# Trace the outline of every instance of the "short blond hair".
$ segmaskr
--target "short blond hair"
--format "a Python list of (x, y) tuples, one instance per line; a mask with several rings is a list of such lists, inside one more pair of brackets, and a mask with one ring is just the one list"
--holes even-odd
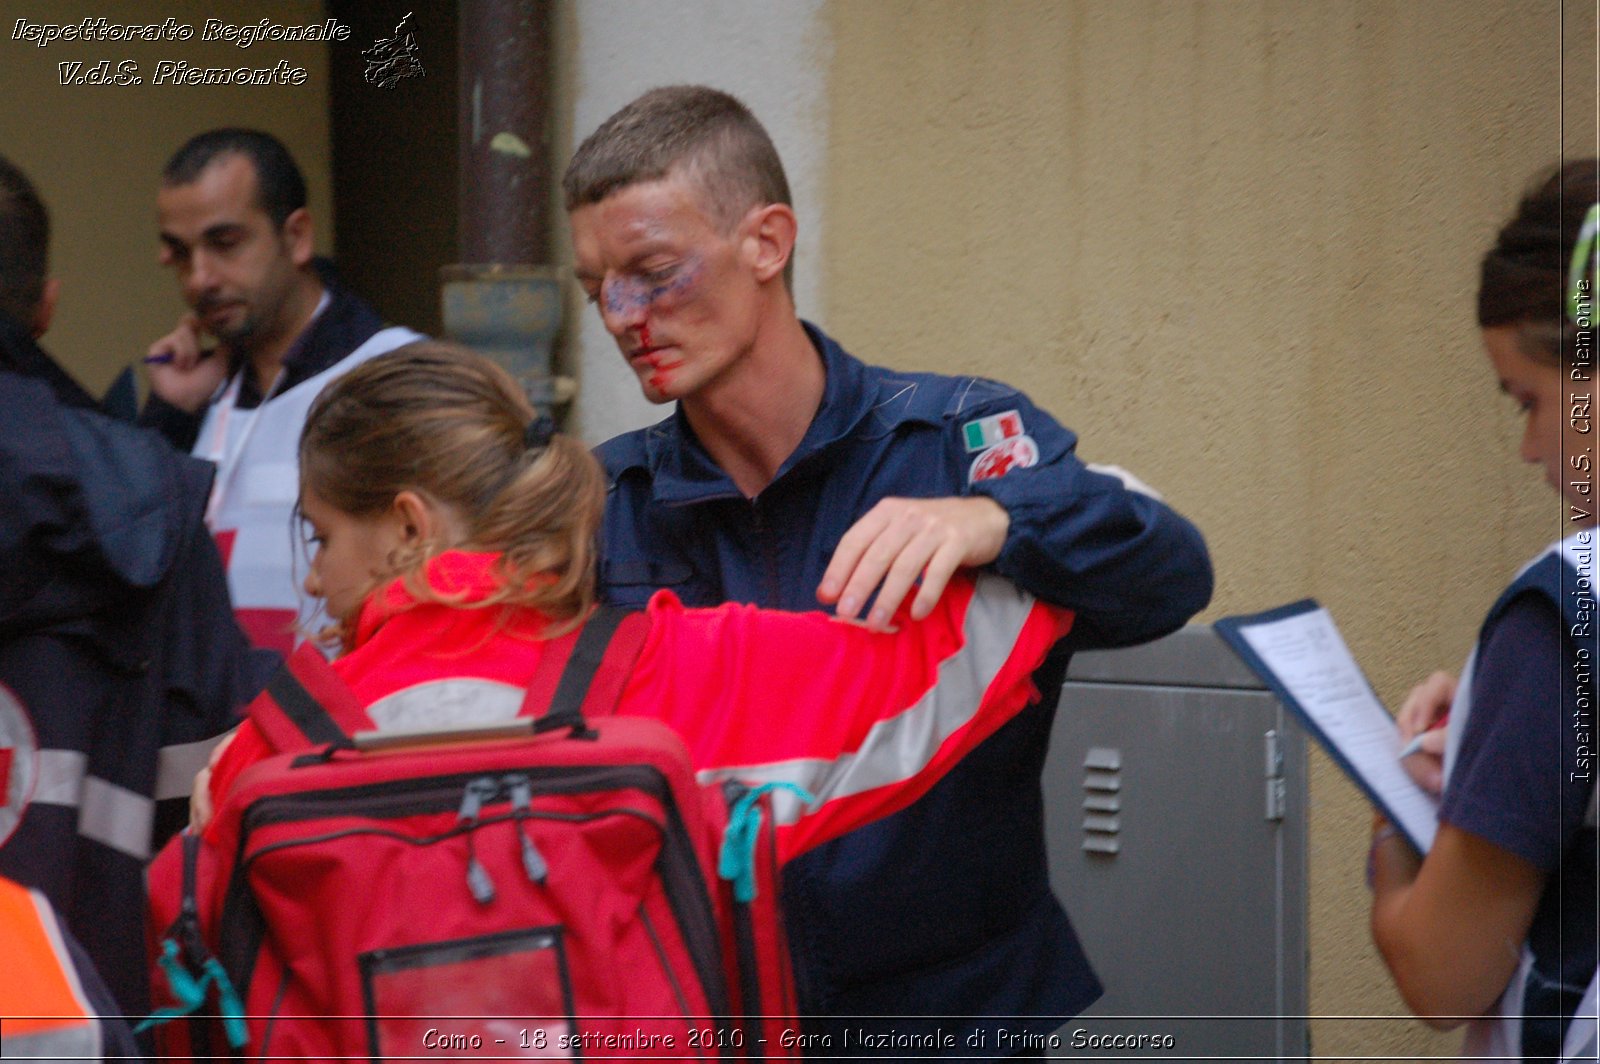
[[(651, 89), (616, 112), (582, 142), (566, 169), (562, 183), (566, 211), (599, 202), (629, 186), (682, 173), (699, 195), (701, 206), (727, 232), (751, 209), (777, 203), (793, 206), (782, 161), (766, 130), (743, 103), (728, 93), (701, 85), (679, 85)], [(785, 285), (792, 288), (793, 255), (784, 271)]]

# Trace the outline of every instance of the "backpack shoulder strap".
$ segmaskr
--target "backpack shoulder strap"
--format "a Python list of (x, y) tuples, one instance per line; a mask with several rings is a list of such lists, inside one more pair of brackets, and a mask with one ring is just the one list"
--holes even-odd
[(612, 715), (652, 626), (646, 612), (601, 605), (581, 627), (545, 645), (521, 708), (520, 715), (583, 720)]
[(354, 732), (375, 727), (360, 701), (314, 645), (303, 643), (269, 681), (263, 695), (249, 706), (249, 716), (277, 753), (291, 752), (330, 744), (347, 744)]

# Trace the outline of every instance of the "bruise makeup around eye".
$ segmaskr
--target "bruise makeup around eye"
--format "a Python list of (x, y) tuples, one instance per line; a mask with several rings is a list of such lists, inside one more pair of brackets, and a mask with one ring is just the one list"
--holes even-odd
[(602, 286), (602, 298), (607, 314), (621, 315), (645, 309), (667, 310), (689, 299), (702, 273), (703, 264), (699, 258), (690, 258), (675, 266), (663, 271), (624, 274), (607, 280)]

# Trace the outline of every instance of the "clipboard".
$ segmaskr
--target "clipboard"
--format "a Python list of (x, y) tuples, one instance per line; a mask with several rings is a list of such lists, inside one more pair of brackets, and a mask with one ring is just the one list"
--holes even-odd
[(1402, 769), (1398, 756), (1403, 744), (1396, 726), (1348, 649), (1330, 614), (1314, 600), (1306, 599), (1257, 614), (1232, 616), (1215, 621), (1214, 630), (1288, 707), (1339, 767), (1397, 827), (1419, 854), (1427, 853), (1437, 829), (1438, 799), (1420, 788)]

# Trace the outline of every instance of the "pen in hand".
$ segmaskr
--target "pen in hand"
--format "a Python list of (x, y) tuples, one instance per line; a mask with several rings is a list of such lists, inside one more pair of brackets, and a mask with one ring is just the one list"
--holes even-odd
[(1432, 728), (1419, 733), (1403, 746), (1397, 755), (1398, 761), (1422, 752), (1422, 745), (1425, 737), (1434, 731), (1444, 727), (1448, 720), (1448, 714), (1436, 721)]

